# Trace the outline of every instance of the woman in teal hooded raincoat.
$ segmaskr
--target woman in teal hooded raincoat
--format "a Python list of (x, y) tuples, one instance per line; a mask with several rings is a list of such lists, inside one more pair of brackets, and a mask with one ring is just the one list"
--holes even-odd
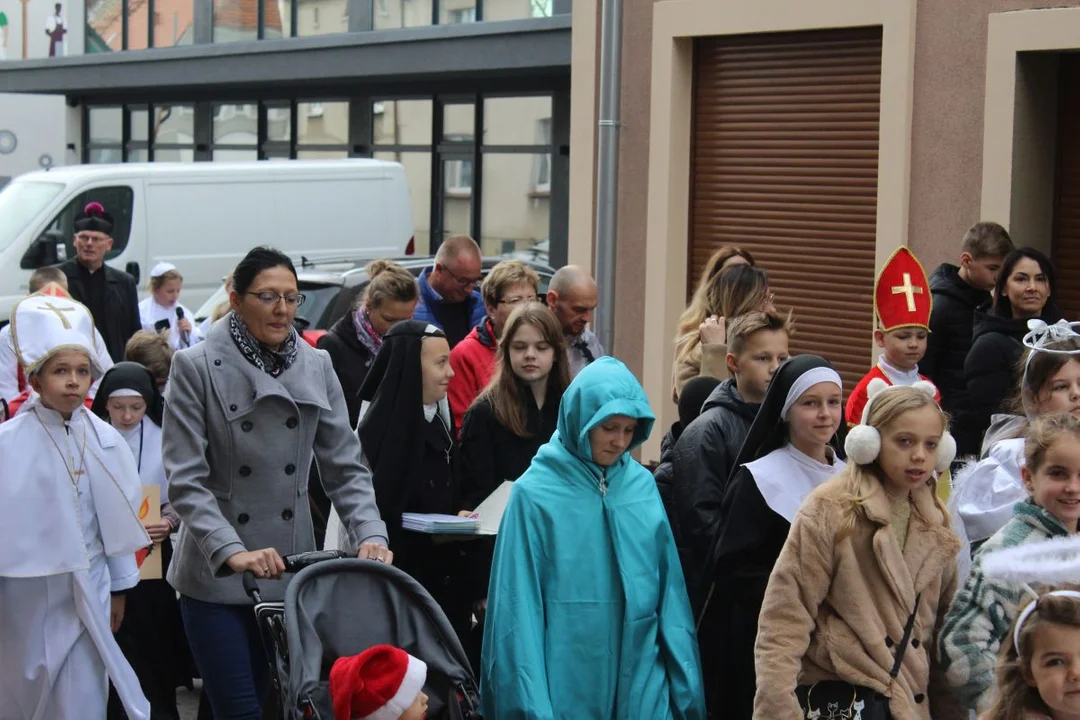
[(556, 433), (539, 451), (528, 470), (515, 484), (499, 530), (490, 583), (484, 634), (481, 689), (484, 716), (501, 720), (666, 720), (697, 720), (705, 717), (702, 682), (693, 619), (673, 537), (652, 475), (628, 454), (647, 438), (655, 420), (641, 385), (620, 361), (603, 357), (585, 368), (570, 385), (562, 399)]

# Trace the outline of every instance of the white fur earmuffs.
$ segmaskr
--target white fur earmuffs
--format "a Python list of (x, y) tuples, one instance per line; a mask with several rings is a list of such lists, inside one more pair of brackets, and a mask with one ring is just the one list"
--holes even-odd
[[(868, 465), (878, 458), (881, 448), (881, 436), (877, 429), (866, 424), (870, 409), (874, 399), (892, 387), (881, 378), (874, 378), (867, 386), (867, 401), (864, 407), (860, 424), (850, 429), (845, 440), (845, 450), (849, 461), (861, 465)], [(956, 456), (956, 442), (947, 429), (942, 436), (938, 447), (935, 468), (939, 473), (948, 469)], [(919, 381), (910, 386), (935, 397), (937, 390), (933, 383), (926, 381)]]

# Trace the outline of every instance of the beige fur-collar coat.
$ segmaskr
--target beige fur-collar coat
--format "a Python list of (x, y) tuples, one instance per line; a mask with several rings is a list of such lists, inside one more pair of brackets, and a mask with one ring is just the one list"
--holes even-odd
[[(889, 525), (890, 503), (884, 489), (879, 485), (867, 500), (850, 536), (836, 541), (845, 513), (843, 475), (817, 488), (801, 507), (771, 576), (761, 612), (755, 653), (757, 680), (754, 714), (756, 720), (802, 718), (795, 693), (796, 686), (826, 680), (841, 680), (869, 688), (888, 697), (894, 720), (962, 720), (967, 715), (950, 693), (936, 662), (936, 637), (957, 585), (955, 559), (961, 543), (945, 524), (930, 486), (921, 487), (911, 494), (912, 506), (906, 543), (903, 549)], [(890, 677), (896, 649), (919, 595), (920, 599), (911, 641), (896, 681)]]

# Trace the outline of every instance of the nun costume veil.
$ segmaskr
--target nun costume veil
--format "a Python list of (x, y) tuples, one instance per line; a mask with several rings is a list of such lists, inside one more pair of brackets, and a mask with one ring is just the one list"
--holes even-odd
[(357, 430), (370, 471), (378, 506), (386, 527), (396, 566), (410, 575), (425, 587), (442, 609), (461, 638), (465, 638), (469, 629), (472, 596), (465, 586), (467, 579), (463, 572), (465, 548), (459, 543), (436, 544), (431, 535), (402, 530), (402, 512), (453, 514), (456, 510), (456, 487), (453, 464), (454, 430), (445, 398), (433, 406), (424, 404), (421, 355), (424, 342), (432, 338), (446, 338), (441, 330), (424, 322), (409, 320), (395, 323), (384, 337), (378, 354), (360, 389), (360, 400), (371, 403), (363, 413)]
[[(833, 367), (826, 359), (815, 355), (799, 355), (791, 358), (780, 367), (770, 384), (763, 402), (736, 459), (732, 473), (737, 473), (740, 466), (763, 457), (787, 444), (788, 438), (787, 424), (784, 418), (791, 405), (811, 386), (828, 379), (830, 374), (836, 375)], [(836, 456), (843, 458), (843, 443), (846, 423), (841, 422), (840, 428), (829, 444)], [(804, 387), (792, 399), (788, 397), (796, 383)], [(799, 383), (804, 375), (808, 376)]]
[(833, 454), (829, 465), (802, 454), (790, 444), (786, 414), (801, 396), (817, 383), (832, 382), (841, 388), (841, 379), (826, 359), (813, 355), (799, 355), (785, 362), (773, 377), (764, 400), (739, 453), (721, 506), (720, 521), (702, 586), (711, 588), (699, 619), (699, 636), (709, 711), (725, 717), (751, 717), (755, 690), (754, 647), (759, 615), (768, 579), (787, 537), (795, 511), (813, 488), (842, 471), (843, 428), (842, 403), (838, 408), (838, 429), (829, 444)]
[[(357, 430), (363, 453), (371, 472), (378, 505), (389, 532), (398, 536), (401, 531), (401, 513), (407, 511), (409, 485), (423, 466), (425, 429), (429, 423), (424, 409), (421, 358), (423, 340), (433, 337), (445, 338), (443, 331), (423, 321), (407, 320), (394, 324), (384, 337), (380, 350), (359, 392), (361, 401), (370, 403), (360, 420)], [(453, 438), (453, 430), (442, 410), (443, 400), (437, 414)]]
[(126, 390), (136, 392), (143, 397), (147, 404), (146, 416), (160, 428), (162, 422), (163, 400), (153, 375), (145, 366), (135, 362), (125, 361), (116, 364), (105, 373), (92, 403), (92, 412), (107, 422), (109, 418), (107, 404), (109, 397), (118, 391)]

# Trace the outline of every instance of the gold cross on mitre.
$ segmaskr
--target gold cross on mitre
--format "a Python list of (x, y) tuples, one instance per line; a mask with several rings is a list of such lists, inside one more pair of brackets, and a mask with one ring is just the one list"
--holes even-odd
[(57, 307), (50, 301), (40, 306), (44, 310), (49, 310), (55, 313), (60, 319), (63, 325), (64, 329), (71, 329), (72, 325), (64, 313), (77, 311), (75, 307)]
[(894, 295), (902, 294), (906, 295), (907, 305), (908, 312), (916, 312), (915, 294), (923, 294), (923, 287), (913, 285), (910, 273), (903, 273), (903, 285), (891, 287), (891, 293)]

